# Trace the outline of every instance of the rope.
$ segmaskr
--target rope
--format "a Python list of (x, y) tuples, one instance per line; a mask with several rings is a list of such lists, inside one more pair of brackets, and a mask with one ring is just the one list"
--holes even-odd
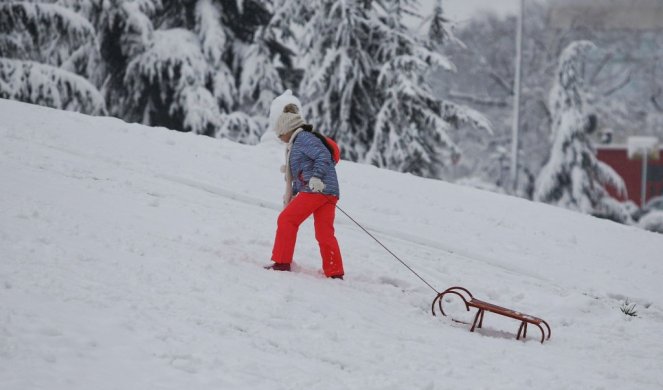
[(336, 204), (336, 208), (349, 218), (353, 222), (363, 230), (367, 234), (372, 238), (388, 252), (397, 260), (416, 276), (429, 287), (438, 294), (441, 293), (436, 289), (402, 260), (383, 244), (373, 235), (347, 213)]

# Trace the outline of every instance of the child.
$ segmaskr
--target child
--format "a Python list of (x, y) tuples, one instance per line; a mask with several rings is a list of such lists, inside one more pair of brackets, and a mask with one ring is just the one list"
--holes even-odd
[(339, 188), (334, 161), (330, 152), (322, 140), (312, 133), (312, 126), (304, 121), (299, 112), (298, 104), (289, 103), (285, 105), (274, 126), (273, 130), (281, 141), (287, 144), (285, 169), (286, 183), (286, 192), (284, 198), (284, 208), (278, 218), (276, 235), (272, 255), (273, 264), (265, 268), (280, 271), (290, 271), (299, 226), (312, 214), (314, 218), (315, 236), (319, 244), (324, 274), (331, 278), (343, 279), (344, 272), (341, 253), (334, 232), (335, 206), (339, 198)]

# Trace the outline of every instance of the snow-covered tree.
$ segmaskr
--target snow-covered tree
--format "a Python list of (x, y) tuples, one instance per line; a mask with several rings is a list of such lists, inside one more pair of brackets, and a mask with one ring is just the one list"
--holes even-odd
[(301, 44), (304, 74), (299, 90), (303, 100), (305, 117), (320, 131), (335, 138), (341, 147), (344, 158), (357, 161), (364, 158), (373, 137), (372, 121), (379, 104), (376, 98), (374, 73), (376, 65), (371, 52), (374, 39), (370, 33), (376, 30), (376, 21), (372, 14), (372, 1), (315, 0), (310, 3), (313, 13), (305, 26)]
[(442, 167), (449, 161), (455, 162), (461, 154), (460, 150), (448, 135), (449, 130), (463, 124), (491, 131), (490, 123), (478, 112), (452, 102), (437, 99), (432, 93), (426, 79), (427, 71), (432, 68), (441, 68), (451, 72), (456, 70), (448, 58), (435, 50), (453, 37), (446, 28), (441, 3), (437, 4), (427, 35), (427, 40), (412, 35), (403, 24), (403, 16), (416, 1), (393, 1), (384, 3), (386, 12), (380, 19), (382, 23), (377, 42), (376, 59), (381, 65), (377, 83), (381, 105), (375, 121), (374, 135), (367, 159), (375, 165), (428, 177), (440, 177)]
[(77, 76), (75, 67), (70, 65), (80, 56), (82, 47), (95, 50), (95, 29), (86, 18), (60, 5), (42, 2), (11, 1), (0, 4), (0, 97), (49, 106), (55, 108), (79, 111), (90, 114), (105, 114), (105, 104), (102, 96), (95, 86), (83, 77)]
[[(289, 0), (41, 0), (0, 3), (1, 96), (87, 112), (103, 112), (104, 101), (110, 114), (126, 120), (231, 139), (239, 142), (256, 143), (266, 128), (266, 118), (271, 100), (284, 90), (283, 75), (291, 76), (289, 83), (298, 78), (292, 70), (294, 53), (281, 41), (293, 36), (290, 28), (292, 20), (300, 15), (301, 6)], [(72, 102), (78, 98), (88, 98), (87, 102)]]
[(210, 73), (210, 69), (200, 48), (199, 42), (193, 32), (183, 29), (176, 28), (155, 31), (149, 48), (128, 62), (124, 84), (132, 86), (133, 94), (131, 104), (142, 112), (142, 122), (151, 125), (160, 125), (176, 129), (214, 136), (219, 126), (219, 110), (215, 98), (205, 86)]
[(95, 115), (102, 115), (106, 113), (103, 97), (95, 87), (85, 79), (77, 75), (59, 68), (31, 61), (24, 61), (5, 58), (0, 58), (0, 98), (11, 99), (61, 109), (80, 112)]
[(452, 41), (457, 44), (464, 46), (453, 34), (451, 30), (451, 24), (445, 14), (442, 0), (437, 0), (432, 14), (427, 22), (427, 37), (433, 49), (444, 47), (448, 43)]
[(131, 108), (135, 117), (140, 113), (142, 123), (157, 125), (219, 137), (245, 143), (256, 143), (264, 131), (269, 103), (284, 88), (277, 65), (290, 62), (278, 54), (285, 55), (274, 28), (270, 26), (272, 1), (197, 0), (164, 2), (151, 19), (154, 31), (147, 47), (127, 62), (123, 84), (132, 89)]
[(431, 93), (424, 81), (427, 68), (433, 64), (449, 70), (455, 69), (448, 59), (424, 48), (407, 32), (401, 21), (400, 9), (395, 6), (382, 18), (385, 24), (381, 40), (378, 61), (384, 61), (379, 73), (377, 90), (382, 91), (381, 106), (376, 118), (374, 136), (367, 158), (374, 165), (404, 172), (411, 172), (419, 175), (432, 176), (436, 173), (434, 168), (442, 164), (446, 157), (444, 151), (457, 156), (459, 151), (447, 133), (451, 126), (441, 116), (440, 104)]
[(293, 54), (282, 44), (283, 34), (288, 34), (290, 27), (287, 18), (277, 13), (280, 7), (287, 7), (283, 0), (260, 1), (256, 0), (232, 1), (218, 1), (214, 3), (224, 12), (221, 19), (217, 19), (219, 28), (224, 28), (227, 36), (234, 38), (226, 43), (224, 51), (219, 58), (218, 66), (222, 69), (215, 81), (215, 96), (225, 96), (226, 104), (222, 106), (221, 124), (217, 135), (246, 143), (257, 143), (266, 129), (269, 106), (272, 100), (285, 89), (281, 75), (292, 68), (291, 58)]
[(97, 6), (93, 6), (97, 0), (59, 0), (69, 2), (72, 7), (81, 9), (81, 12), (87, 12), (88, 19), (95, 23), (99, 48), (99, 56), (89, 58), (87, 65), (89, 79), (100, 87), (105, 97), (110, 114), (131, 122), (140, 122), (146, 124), (154, 124), (144, 121), (144, 108), (137, 104), (133, 98), (137, 95), (137, 91), (143, 84), (134, 85), (127, 83), (127, 69), (130, 63), (137, 57), (143, 54), (153, 45), (154, 33), (154, 28), (150, 18), (160, 6), (159, 0), (111, 0), (105, 1)]
[[(302, 48), (304, 53), (304, 75), (300, 89), (307, 119), (320, 129), (336, 138), (346, 158), (357, 161), (367, 161), (379, 166), (429, 176), (438, 176), (440, 166), (446, 155), (457, 157), (458, 151), (446, 132), (460, 122), (468, 122), (475, 126), (489, 128), (488, 122), (479, 114), (466, 108), (436, 99), (430, 91), (424, 76), (429, 67), (436, 66), (453, 69), (451, 62), (445, 57), (432, 50), (433, 44), (425, 37), (417, 37), (403, 25), (404, 15), (413, 15), (418, 2), (414, 0), (352, 1), (330, 0), (313, 1), (312, 15), (306, 26)], [(442, 42), (445, 32), (440, 30), (431, 32), (437, 43)], [(443, 29), (442, 16), (437, 16), (434, 28)]]
[(88, 20), (82, 16), (62, 6), (55, 4), (23, 1), (17, 2), (10, 1), (0, 4), (0, 51), (3, 57), (32, 61), (57, 66), (63, 63), (81, 46), (94, 41), (95, 35), (95, 30)]
[[(592, 86), (592, 95), (589, 102), (598, 120), (599, 131), (609, 128), (614, 129), (614, 141), (621, 143), (629, 135), (653, 135), (661, 128), (663, 109), (656, 102), (663, 101), (663, 63), (660, 58), (663, 42), (660, 30), (643, 29), (636, 23), (633, 29), (612, 29), (579, 22), (588, 18), (574, 19), (571, 25), (560, 27), (550, 15), (559, 4), (559, 0), (525, 1), (525, 10), (522, 61), (522, 84), (519, 139), (520, 151), (517, 193), (523, 195), (528, 192), (525, 187), (527, 171), (537, 174), (546, 161), (551, 145), (548, 140), (552, 119), (548, 104), (551, 84), (562, 50), (571, 42), (577, 40), (590, 40), (603, 50), (593, 52), (584, 60), (585, 81)], [(516, 15), (504, 17), (487, 13), (476, 13), (472, 18), (455, 25), (454, 34), (467, 46), (446, 45), (444, 53), (454, 60), (458, 73), (435, 72), (429, 80), (436, 95), (478, 109), (491, 120), (496, 137), (478, 137), (472, 131), (461, 138), (453, 138), (464, 151), (462, 162), (453, 170), (461, 175), (477, 176), (490, 181), (497, 177), (492, 171), (493, 163), (485, 157), (500, 147), (510, 148), (511, 144), (515, 65)], [(600, 9), (616, 15), (620, 8), (632, 6), (632, 0), (613, 0), (611, 5), (592, 7), (591, 13)], [(504, 186), (510, 189), (514, 186), (507, 176)], [(563, 6), (570, 10), (575, 7), (567, 0)], [(598, 15), (590, 18), (599, 21), (605, 19)], [(577, 9), (583, 9), (580, 3)]]
[(587, 106), (581, 67), (584, 54), (596, 46), (588, 41), (577, 41), (570, 44), (561, 54), (554, 84), (550, 94), (549, 106), (553, 120), (552, 129), (552, 148), (549, 159), (537, 178), (534, 199), (540, 201), (587, 213), (610, 214), (621, 214), (620, 205), (607, 192), (603, 185), (610, 185), (623, 193), (625, 188), (622, 178), (608, 165), (598, 160), (589, 136), (594, 129), (596, 119), (589, 111)]
[(241, 54), (241, 72), (239, 76), (239, 86), (238, 90), (239, 96), (239, 107), (243, 108), (244, 112), (256, 114), (265, 113), (269, 112), (269, 108), (272, 100), (276, 97), (276, 92), (282, 91), (284, 85), (274, 60), (274, 55), (269, 46), (271, 42), (275, 42), (274, 33), (271, 29), (260, 27), (256, 32), (254, 41), (249, 44), (242, 47)]

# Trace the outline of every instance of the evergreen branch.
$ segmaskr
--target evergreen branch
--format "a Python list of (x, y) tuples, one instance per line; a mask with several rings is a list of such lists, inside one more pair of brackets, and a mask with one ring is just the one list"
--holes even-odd
[(631, 81), (632, 72), (628, 69), (626, 77), (624, 77), (621, 81), (611, 88), (604, 92), (603, 93), (604, 98), (609, 96), (628, 85)]
[[(0, 39), (0, 51), (5, 56), (10, 56), (17, 59), (31, 60), (58, 65), (80, 46), (88, 42), (94, 42), (95, 36), (95, 30), (88, 20), (82, 16), (66, 8), (56, 4), (21, 2), (10, 2), (0, 4), (0, 34), (18, 33), (22, 37), (17, 37), (13, 40)], [(20, 40), (20, 45), (13, 45), (16, 39)]]
[(80, 112), (93, 115), (106, 115), (104, 99), (98, 90), (88, 81), (82, 77), (62, 69), (45, 64), (29, 61), (18, 60), (0, 57), (0, 98), (11, 99), (47, 106), (53, 108)]

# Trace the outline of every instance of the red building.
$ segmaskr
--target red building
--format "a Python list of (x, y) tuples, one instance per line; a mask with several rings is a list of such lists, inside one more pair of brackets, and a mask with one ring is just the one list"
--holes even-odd
[[(607, 189), (615, 198), (623, 200), (631, 200), (641, 207), (643, 158), (629, 158), (629, 149), (627, 145), (600, 145), (596, 147), (598, 159), (604, 162), (613, 168), (624, 180), (627, 191), (627, 198), (618, 196), (615, 190), (611, 188)], [(663, 158), (648, 158), (647, 165), (646, 200), (656, 196), (663, 195)], [(653, 155), (663, 156), (663, 148), (659, 148), (659, 153), (653, 153)]]

